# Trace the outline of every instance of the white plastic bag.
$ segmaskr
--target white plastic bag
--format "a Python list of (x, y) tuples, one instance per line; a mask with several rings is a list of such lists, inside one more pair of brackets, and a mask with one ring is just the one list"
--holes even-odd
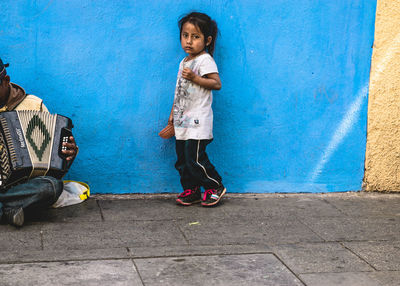
[(68, 180), (69, 181), (64, 181), (64, 184), (63, 191), (58, 199), (52, 206), (54, 208), (58, 208), (76, 204), (80, 203), (86, 200), (90, 195), (90, 187), (85, 183), (76, 181), (72, 181)]

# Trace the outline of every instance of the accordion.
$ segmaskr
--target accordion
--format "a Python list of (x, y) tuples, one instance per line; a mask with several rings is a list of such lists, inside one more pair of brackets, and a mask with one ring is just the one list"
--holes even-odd
[(66, 161), (66, 156), (61, 151), (66, 148), (61, 143), (66, 142), (72, 134), (71, 130), (73, 126), (71, 119), (57, 114), (51, 114), (47, 112), (33, 111), (23, 110), (25, 111), (13, 111), (0, 113), (0, 190), (34, 177), (47, 175), (57, 178), (62, 178), (68, 170), (70, 166), (70, 161)]

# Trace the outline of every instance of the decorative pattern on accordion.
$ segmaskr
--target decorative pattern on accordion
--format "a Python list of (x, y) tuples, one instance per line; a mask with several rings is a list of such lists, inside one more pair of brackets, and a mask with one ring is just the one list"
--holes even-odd
[(20, 120), (21, 126), (25, 135), (29, 152), (33, 165), (38, 167), (44, 164), (43, 167), (47, 167), (50, 157), (51, 153), (52, 141), (53, 137), (49, 134), (54, 134), (54, 128), (55, 124), (56, 116), (46, 112), (30, 111), (19, 111), (18, 114)]

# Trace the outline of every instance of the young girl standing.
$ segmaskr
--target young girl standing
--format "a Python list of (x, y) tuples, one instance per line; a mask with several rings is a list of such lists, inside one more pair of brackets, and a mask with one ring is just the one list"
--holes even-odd
[[(226, 190), (222, 183), (221, 177), (211, 163), (206, 153), (206, 147), (213, 139), (213, 131), (212, 90), (218, 90), (222, 87), (216, 64), (212, 56), (213, 55), (218, 28), (215, 21), (205, 14), (196, 12), (192, 12), (179, 20), (180, 37), (181, 45), (187, 55), (180, 63), (175, 93), (174, 102), (168, 122), (173, 122), (176, 140), (177, 161), (174, 167), (179, 171), (181, 183), (184, 191), (178, 196), (177, 203), (187, 206), (199, 202), (204, 206), (211, 206), (219, 203)], [(201, 186), (205, 189), (204, 196), (201, 196)]]

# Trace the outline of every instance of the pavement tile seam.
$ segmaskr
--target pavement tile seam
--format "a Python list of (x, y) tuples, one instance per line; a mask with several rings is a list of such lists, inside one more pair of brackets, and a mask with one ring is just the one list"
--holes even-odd
[(357, 243), (361, 242), (365, 243), (372, 242), (380, 242), (384, 243), (391, 242), (396, 242), (394, 243), (400, 242), (400, 240), (384, 239), (380, 239), (372, 240), (368, 239), (364, 240), (360, 239), (361, 240), (353, 239), (355, 240), (349, 239), (345, 239), (347, 240), (341, 240), (336, 242), (349, 242), (347, 243), (355, 242), (359, 242)]
[(74, 259), (68, 258), (47, 259), (36, 259), (16, 260), (12, 260), (2, 261), (1, 260), (0, 265), (12, 265), (23, 264), (28, 263), (26, 264), (45, 263), (61, 262), (78, 261), (99, 261), (108, 260), (112, 261), (125, 260), (129, 260), (133, 258), (133, 257), (126, 256), (128, 257), (121, 257), (119, 256), (113, 257), (107, 256), (109, 257), (97, 258), (87, 258), (89, 257), (81, 258), (72, 258)]
[(0, 263), (5, 264), (11, 261), (16, 262), (24, 262), (47, 261), (86, 260), (87, 259), (102, 260), (110, 258), (113, 259), (126, 258), (130, 257), (128, 253), (128, 248), (124, 247), (125, 248), (100, 248), (72, 250), (67, 250), (58, 248), (54, 250), (44, 250), (30, 251), (25, 249), (21, 249), (17, 251), (0, 252)]
[(250, 255), (267, 254), (274, 255), (274, 253), (269, 251), (263, 252), (265, 251), (255, 251), (253, 252), (234, 252), (219, 254), (208, 254), (194, 253), (192, 254), (188, 253), (182, 254), (178, 254), (156, 255), (148, 255), (150, 256), (144, 255), (137, 255), (139, 256), (132, 255), (131, 258), (134, 259), (145, 259), (160, 258), (164, 258), (185, 257), (205, 257), (226, 256), (233, 256), (246, 255)]
[[(336, 271), (320, 272), (311, 272), (303, 273), (299, 273), (297, 274), (301, 276), (304, 275), (316, 274), (319, 275), (330, 274), (330, 273), (334, 274), (338, 274), (355, 273), (374, 273), (385, 272), (389, 272), (387, 271), (378, 271), (372, 270), (370, 271), (340, 271), (334, 272)], [(392, 272), (397, 272), (395, 271), (394, 271)]]
[(275, 253), (272, 253), (274, 257), (277, 257), (275, 258), (279, 260), (278, 261), (287, 268), (301, 283), (306, 286), (307, 285), (303, 280), (298, 273), (294, 272), (293, 269), (290, 268), (282, 258), (281, 260), (281, 257)]
[[(363, 218), (357, 219), (350, 217), (343, 219), (321, 218), (314, 217), (316, 218), (310, 218), (306, 221), (301, 221), (306, 225), (313, 229), (319, 229), (320, 236), (322, 236), (326, 242), (335, 241), (363, 241), (367, 240), (382, 241), (393, 241), (398, 235), (394, 229), (397, 228), (397, 220), (390, 218)], [(371, 233), (370, 229), (378, 226), (382, 227), (385, 226), (384, 230), (389, 231), (389, 233), (384, 233), (375, 231)], [(366, 239), (360, 239), (356, 236), (365, 236), (366, 233), (367, 235)]]
[[(334, 208), (343, 215), (349, 218), (356, 219), (369, 217), (380, 218), (380, 219), (397, 217), (400, 216), (400, 212), (392, 213), (395, 211), (391, 209), (394, 208), (399, 209), (394, 206), (388, 209), (388, 206), (385, 207), (385, 209), (376, 208), (375, 206), (368, 208), (368, 206), (365, 206), (362, 201), (358, 202), (357, 203), (361, 205), (362, 203), (362, 209), (358, 211), (355, 211), (354, 208), (350, 209), (350, 205), (354, 205), (357, 206), (355, 202), (348, 203), (347, 201), (348, 205), (343, 205), (343, 202), (339, 201), (332, 202), (327, 200), (330, 206)], [(386, 201), (385, 205), (388, 205), (388, 203), (393, 203), (390, 201)]]
[(278, 246), (273, 246), (271, 250), (282, 258), (282, 260), (286, 261), (289, 267), (292, 267), (293, 271), (300, 274), (306, 274), (320, 272), (327, 272), (356, 271), (368, 271), (377, 270), (367, 261), (352, 251), (343, 246), (341, 243), (331, 243), (326, 242), (322, 243), (309, 243), (287, 244), (282, 244)]
[(30, 264), (45, 263), (66, 262), (71, 262), (92, 261), (105, 261), (103, 260), (117, 261), (132, 260), (132, 257), (127, 257), (123, 258), (119, 257), (108, 257), (106, 258), (94, 258), (96, 259), (90, 258), (86, 258), (78, 259), (80, 258), (70, 259), (61, 259), (51, 260), (47, 259), (43, 260), (34, 260), (18, 261), (14, 261), (0, 262), (0, 265), (11, 265)]
[[(138, 258), (140, 257), (133, 258), (133, 260), (140, 261), (144, 261), (154, 259), (161, 259), (176, 258), (193, 257), (191, 258), (200, 257), (210, 257), (208, 258), (217, 257), (232, 257), (243, 256), (245, 257), (251, 255), (270, 255), (276, 259), (281, 265), (282, 269), (285, 269), (295, 277), (301, 284), (302, 285), (306, 286), (306, 284), (300, 279), (296, 273), (295, 273), (282, 261), (273, 253), (268, 251), (269, 252), (245, 252), (247, 253), (239, 252), (240, 253), (211, 254), (205, 255), (197, 254), (189, 255), (191, 254), (181, 255), (171, 255), (165, 256), (143, 257)], [(137, 268), (137, 272), (140, 274), (139, 268)]]
[(301, 276), (307, 281), (308, 285), (351, 285), (374, 286), (390, 286), (399, 285), (398, 283), (400, 275), (399, 271), (392, 277), (387, 277), (392, 273), (386, 272), (347, 272), (345, 273), (325, 273), (321, 275), (319, 274), (306, 274)]
[(329, 239), (328, 239), (314, 230), (313, 226), (306, 218), (298, 217), (296, 215), (296, 218), (299, 222), (300, 223), (306, 227), (312, 232), (318, 236), (324, 242), (330, 242)]
[(320, 233), (318, 233), (312, 228), (305, 223), (298, 217), (296, 215), (296, 220), (301, 224), (311, 231), (313, 233), (319, 238), (323, 241), (321, 242), (327, 242), (327, 240), (322, 236), (318, 234)]
[(96, 203), (99, 209), (100, 214), (102, 222), (103, 221), (105, 221), (104, 214), (103, 210), (99, 201), (99, 200), (96, 199)]
[(146, 285), (145, 284), (143, 278), (136, 263), (134, 259), (130, 258), (132, 259), (130, 259), (133, 265), (134, 270), (137, 274), (139, 278), (140, 282), (141, 280), (142, 286)]
[(231, 256), (225, 255), (220, 255), (212, 257), (205, 257), (166, 258), (136, 260), (142, 275), (143, 275), (146, 285), (304, 285), (274, 256), (270, 254), (262, 255), (235, 255)]
[(343, 209), (338, 208), (335, 204), (331, 203), (328, 199), (325, 198), (322, 200), (332, 207), (338, 211), (338, 212), (347, 217), (349, 215), (342, 210)]
[[(383, 241), (375, 240), (377, 241), (363, 240), (352, 240), (346, 241), (348, 240), (334, 241), (330, 241), (326, 240), (328, 241), (318, 242), (306, 242), (307, 244), (314, 245), (321, 245), (337, 243), (338, 244), (353, 243), (351, 242), (360, 243), (380, 242), (387, 243), (387, 242), (394, 243), (399, 243), (400, 241), (396, 241), (388, 240), (390, 241), (385, 240)], [(273, 244), (269, 243), (268, 246), (272, 247), (276, 248), (274, 247), (295, 246), (301, 244), (303, 244), (303, 242), (297, 242), (293, 243), (275, 243)], [(356, 251), (346, 246), (345, 248), (351, 251), (352, 252)], [(248, 245), (250, 244), (246, 244), (244, 245)]]
[(173, 256), (180, 255), (178, 256), (191, 255), (191, 256), (198, 255), (225, 254), (254, 253), (272, 253), (271, 249), (265, 245), (240, 245), (236, 244), (230, 245), (224, 244), (222, 245), (213, 245), (209, 246), (201, 245), (195, 245), (170, 247), (166, 250), (165, 247), (136, 247), (130, 249), (130, 253), (135, 257), (152, 257), (150, 256), (159, 257)]
[[(228, 242), (230, 243), (224, 243), (225, 246), (256, 246), (260, 244), (258, 243), (256, 243), (252, 244), (247, 242), (242, 242), (234, 243)], [(215, 243), (209, 243), (211, 244), (204, 243), (198, 244), (200, 243), (193, 242), (188, 245), (190, 246), (215, 246)], [(269, 243), (268, 242), (268, 246), (271, 246), (275, 244)]]
[(190, 242), (186, 235), (180, 226), (177, 222), (177, 220), (172, 220), (174, 224), (180, 232), (184, 239), (186, 243), (186, 245), (190, 245)]
[[(114, 223), (123, 222), (165, 222), (172, 221), (176, 220), (172, 218), (170, 219), (129, 219), (113, 220), (109, 220), (105, 219), (101, 221), (98, 222), (100, 223), (105, 223), (116, 222)], [(48, 222), (49, 225), (54, 224), (62, 225), (63, 224), (74, 224), (77, 222), (67, 221), (59, 221), (61, 222), (51, 223), (53, 222)], [(29, 224), (25, 224), (24, 227), (28, 225), (31, 225)]]
[(342, 239), (338, 240), (330, 239), (326, 239), (325, 242), (339, 242), (337, 243), (344, 242), (349, 242), (347, 243), (354, 242), (372, 242), (370, 241), (377, 242), (391, 242), (396, 240), (390, 239), (377, 239), (373, 240), (369, 239)]
[(376, 271), (378, 271), (378, 269), (372, 265), (369, 261), (352, 249), (344, 244), (345, 243), (339, 243), (343, 246), (342, 247), (346, 249), (352, 253), (356, 256), (361, 260), (368, 264), (370, 267)]
[[(318, 244), (337, 243), (341, 244), (344, 243), (350, 243), (354, 242), (359, 243), (380, 243), (378, 242), (386, 243), (390, 242), (391, 243), (400, 243), (400, 239), (399, 241), (395, 240), (325, 240), (327, 241), (317, 242), (306, 242), (309, 244)], [(288, 246), (301, 244), (297, 242), (293, 242), (295, 243), (283, 243), (267, 244), (270, 246)], [(250, 245), (248, 244), (247, 244), (245, 245)]]
[[(371, 240), (367, 240), (359, 239), (361, 240), (353, 239), (347, 239), (333, 240), (327, 239), (323, 241), (326, 243), (349, 243), (356, 242), (358, 243), (371, 242)], [(386, 240), (382, 239), (378, 239), (376, 240), (372, 240), (375, 242), (383, 242), (383, 243), (387, 242), (391, 242), (394, 240), (388, 239)]]
[[(242, 252), (234, 253), (214, 254), (184, 254), (180, 255), (178, 254), (174, 254), (163, 256), (159, 256), (145, 257), (147, 256), (139, 257), (134, 257), (133, 259), (141, 259), (156, 258), (175, 257), (209, 257), (228, 256), (239, 256), (243, 255), (243, 256), (247, 255), (260, 254), (269, 254), (274, 255), (274, 253), (269, 251), (263, 252), (262, 251), (260, 252), (254, 251), (256, 252)], [(132, 257), (130, 258), (131, 260), (132, 258)]]
[[(347, 247), (364, 259), (370, 263), (377, 271), (399, 271), (400, 269), (399, 261), (398, 256), (399, 251), (400, 241), (386, 241), (382, 242), (372, 241), (369, 241), (355, 244), (353, 243), (346, 243), (346, 248)], [(387, 249), (385, 252), (385, 248)]]
[(27, 263), (15, 265), (1, 265), (0, 269), (1, 275), (0, 285), (144, 285), (139, 280), (137, 274), (132, 266), (132, 261), (124, 260), (78, 261), (72, 261), (65, 262), (35, 263), (33, 264)]

